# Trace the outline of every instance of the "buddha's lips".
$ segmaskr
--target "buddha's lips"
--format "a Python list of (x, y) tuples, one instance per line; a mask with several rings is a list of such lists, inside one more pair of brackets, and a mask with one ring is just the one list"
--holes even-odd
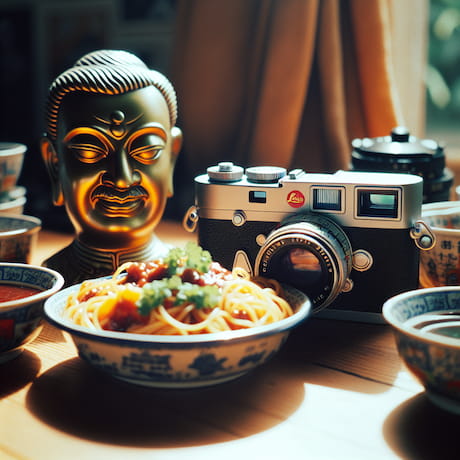
[(148, 198), (148, 194), (142, 186), (135, 186), (125, 190), (121, 190), (105, 186), (100, 186), (95, 189), (91, 195), (91, 199), (95, 206), (96, 206), (106, 214), (112, 216), (131, 216), (136, 212), (138, 208), (142, 207)]

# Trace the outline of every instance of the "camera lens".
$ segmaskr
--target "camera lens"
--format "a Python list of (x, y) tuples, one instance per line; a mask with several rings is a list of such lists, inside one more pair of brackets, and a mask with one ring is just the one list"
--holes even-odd
[(419, 139), (411, 135), (405, 127), (398, 126), (394, 128), (389, 136), (373, 138), (354, 139), (352, 142), (351, 169), (357, 171), (405, 173), (419, 175), (424, 179), (423, 190), (423, 203), (449, 200), (450, 190), (454, 180), (453, 174), (445, 165), (444, 147), (431, 139)]
[(289, 218), (282, 222), (280, 226), (270, 233), (258, 253), (255, 263), (255, 271), (256, 275), (272, 278), (295, 287), (308, 295), (316, 312), (330, 304), (345, 287), (351, 270), (352, 248), (348, 238), (341, 228), (327, 217), (318, 214), (302, 213)]

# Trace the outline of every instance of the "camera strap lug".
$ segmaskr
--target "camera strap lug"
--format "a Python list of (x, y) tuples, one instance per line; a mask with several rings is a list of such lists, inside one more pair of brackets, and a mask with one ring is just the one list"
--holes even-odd
[(197, 206), (193, 205), (186, 211), (182, 223), (184, 229), (189, 232), (194, 232), (196, 229), (198, 221), (198, 210)]
[(247, 255), (245, 251), (241, 250), (237, 250), (234, 257), (233, 265), (233, 269), (236, 268), (240, 268), (247, 272), (251, 277), (253, 274), (253, 270), (251, 264)]
[(354, 284), (352, 280), (349, 278), (348, 277), (345, 281), (341, 292), (345, 292), (343, 293), (350, 292), (353, 288)]
[(436, 237), (432, 232), (429, 226), (425, 222), (421, 220), (416, 220), (414, 227), (410, 231), (410, 235), (414, 240), (417, 247), (422, 250), (428, 250), (432, 249), (435, 245), (436, 241)]

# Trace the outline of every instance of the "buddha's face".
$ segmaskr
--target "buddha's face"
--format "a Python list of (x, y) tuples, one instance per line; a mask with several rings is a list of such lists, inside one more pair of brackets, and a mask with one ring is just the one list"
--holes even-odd
[(167, 199), (173, 192), (172, 183), (175, 160), (181, 146), (181, 132), (176, 126), (171, 128), (168, 107), (161, 93), (153, 86), (119, 95), (106, 95), (83, 93), (75, 93), (65, 96), (60, 109), (56, 145), (57, 156), (56, 196), (61, 193), (69, 216), (78, 233), (90, 244), (107, 246), (124, 241), (128, 244), (135, 239), (151, 237), (152, 231), (162, 217)]

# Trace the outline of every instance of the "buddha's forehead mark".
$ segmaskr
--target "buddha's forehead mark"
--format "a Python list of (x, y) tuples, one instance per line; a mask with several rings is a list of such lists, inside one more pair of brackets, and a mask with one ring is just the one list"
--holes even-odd
[(93, 116), (97, 121), (109, 127), (110, 134), (116, 139), (120, 139), (125, 136), (126, 133), (129, 126), (139, 120), (143, 115), (143, 113), (141, 113), (132, 119), (130, 120), (126, 120), (126, 116), (124, 112), (120, 110), (115, 110), (109, 115), (109, 119), (97, 116)]

